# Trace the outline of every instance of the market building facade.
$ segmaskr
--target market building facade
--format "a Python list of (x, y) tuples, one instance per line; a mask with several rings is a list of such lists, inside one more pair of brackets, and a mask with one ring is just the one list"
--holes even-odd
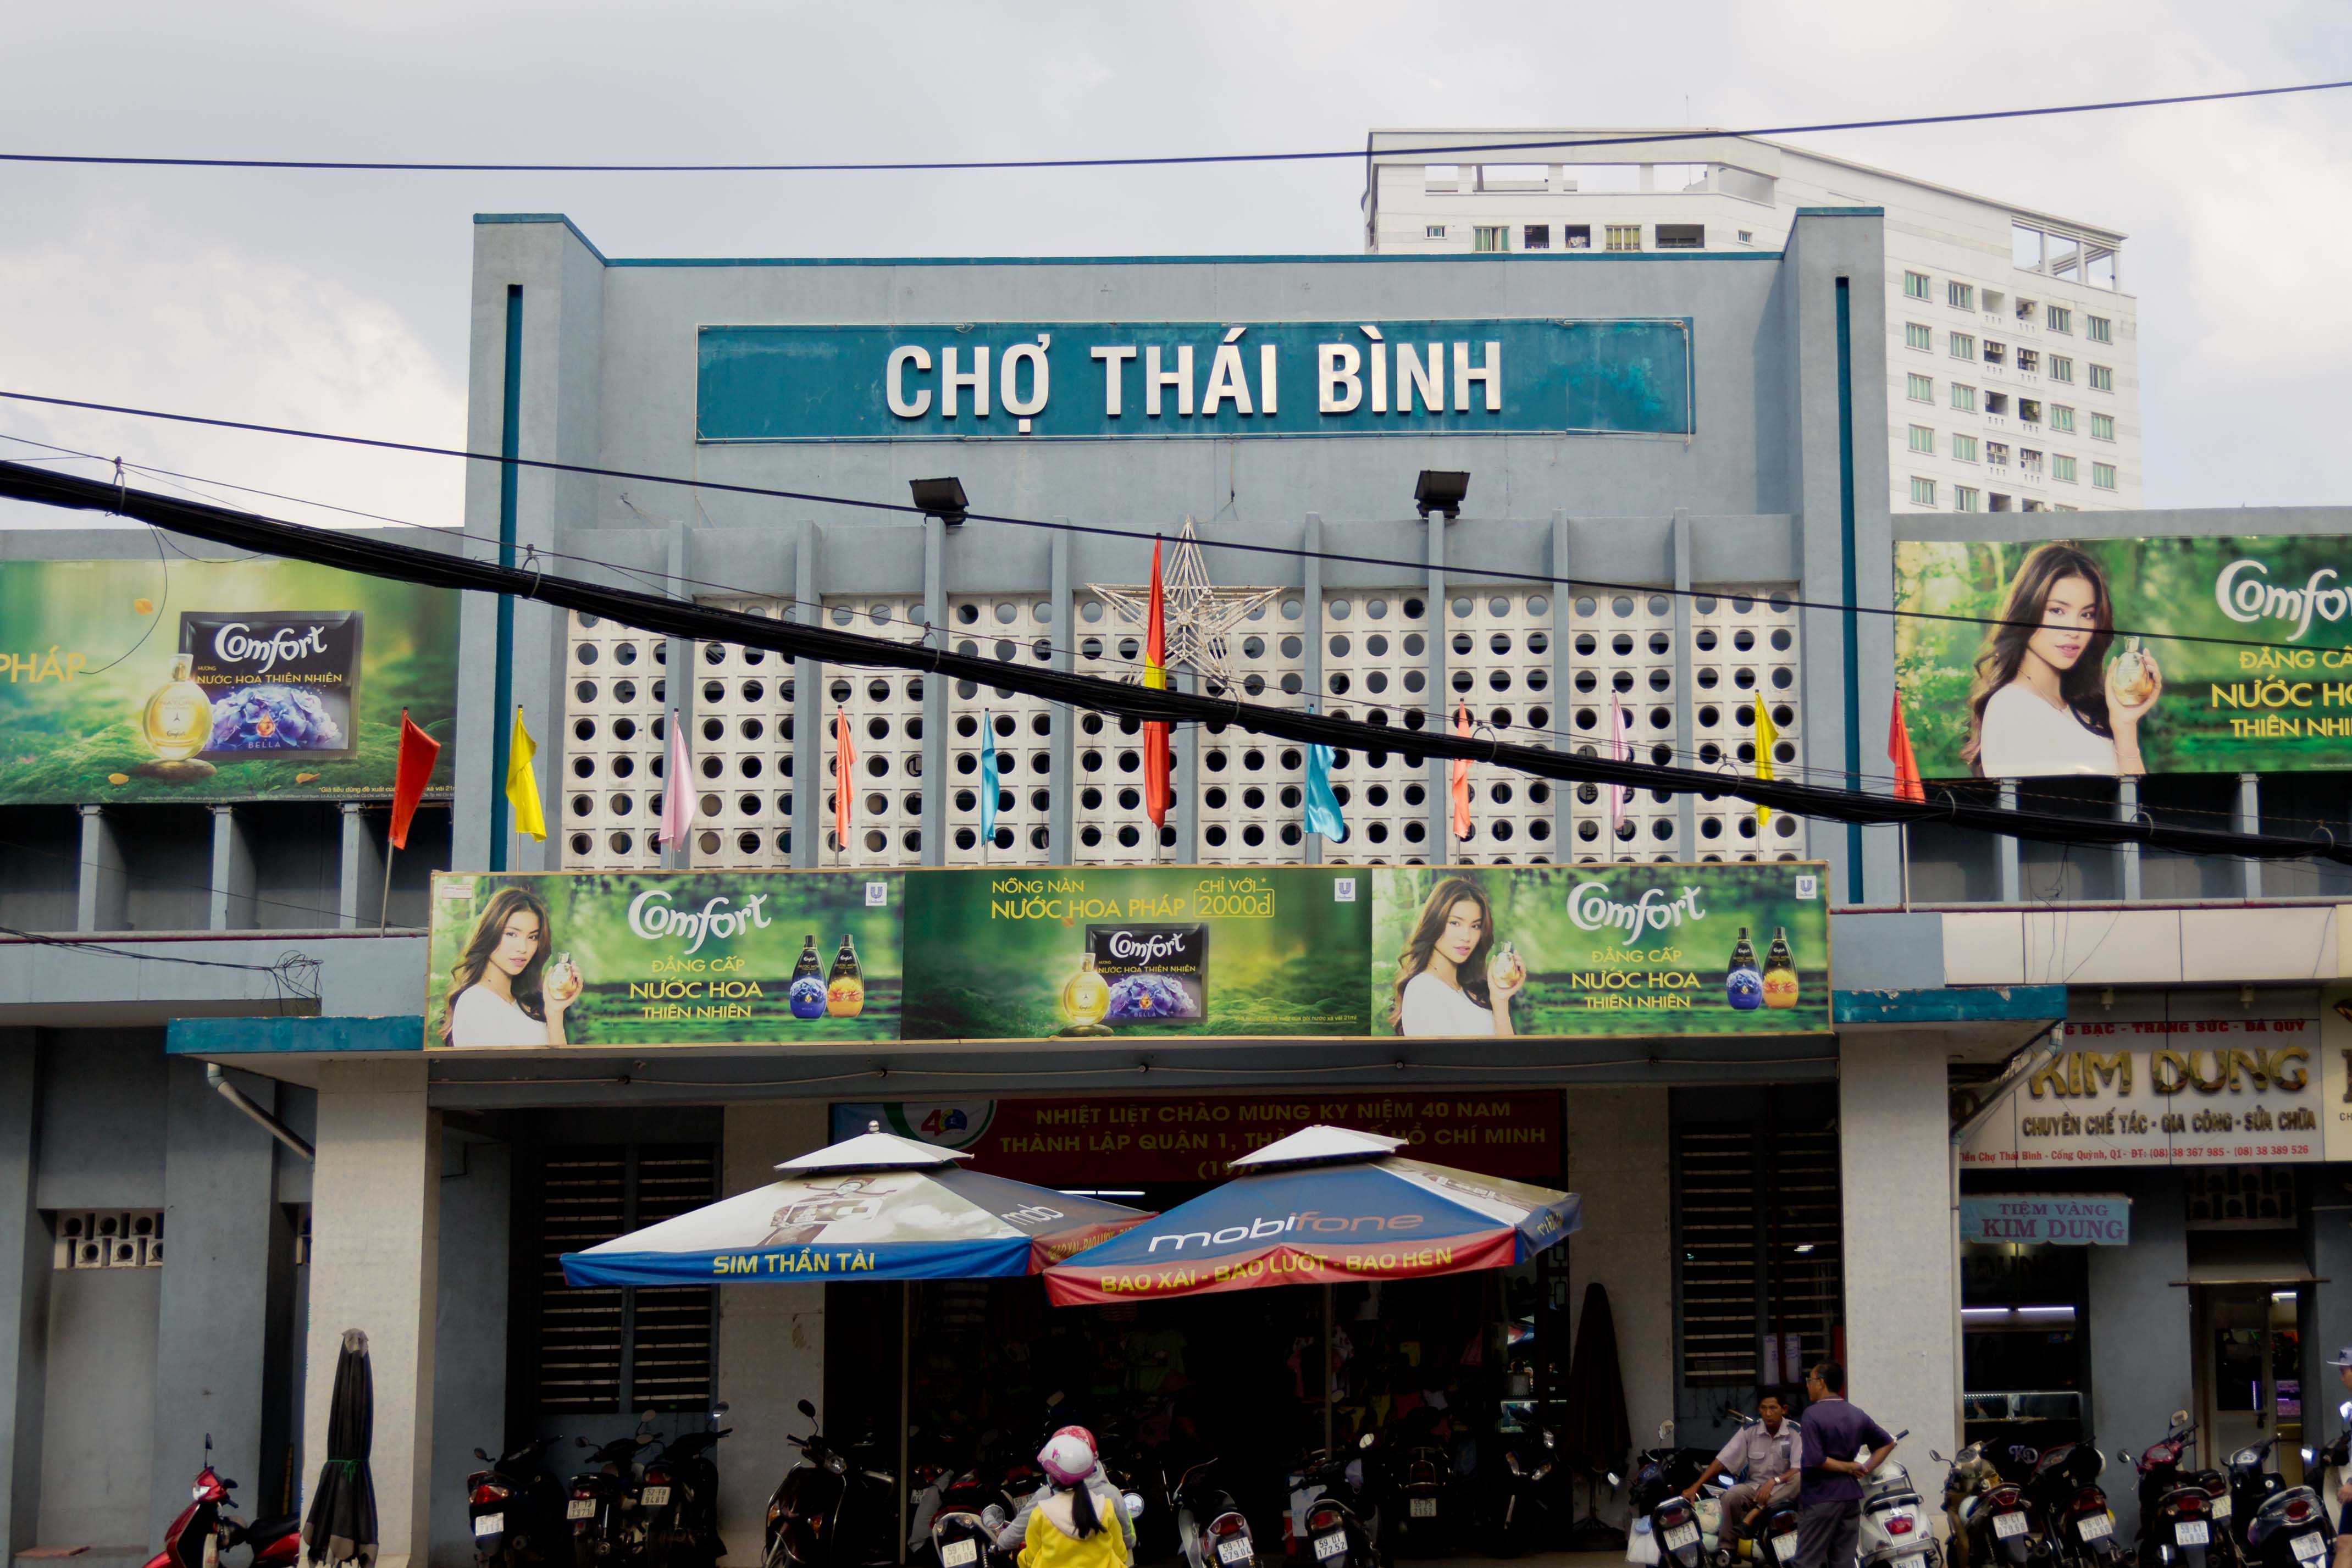
[[(20, 788), (0, 940), (8, 1279), (11, 1544), (150, 1549), (206, 1430), (273, 1505), (317, 1465), (334, 1344), (352, 1326), (372, 1337), (385, 1557), (468, 1562), (463, 1479), (477, 1446), (695, 1426), (723, 1397), (722, 1531), (748, 1562), (803, 1396), (838, 1423), (888, 1410), (892, 1342), (919, 1337), (916, 1391), (1026, 1426), (1030, 1400), (1069, 1382), (1139, 1429), (1233, 1387), (1314, 1395), (1282, 1291), (1177, 1313), (1158, 1304), (1050, 1310), (1008, 1283), (925, 1286), (907, 1323), (863, 1285), (732, 1284), (572, 1291), (559, 1256), (765, 1181), (776, 1162), (877, 1124), (974, 1155), (979, 1169), (1158, 1209), (1201, 1189), (1232, 1154), (1318, 1120), (1393, 1133), (1438, 1162), (1579, 1192), (1584, 1226), (1557, 1261), (1481, 1282), (1362, 1288), (1344, 1303), (1360, 1403), (1544, 1396), (1589, 1284), (1608, 1287), (1635, 1443), (1669, 1416), (1695, 1441), (1811, 1358), (1842, 1354), (1865, 1406), (1948, 1454), (1978, 1396), (2063, 1394), (2113, 1443), (2200, 1387), (2186, 1285), (2219, 1254), (2195, 1226), (2196, 1182), (2222, 1171), (2277, 1234), (2229, 1283), (2315, 1345), (2352, 1319), (2328, 1285), (2326, 1125), (2293, 1155), (2238, 1155), (2246, 1113), (2325, 1119), (2338, 887), (2257, 871), (1874, 828), (1471, 770), (1464, 834), (1448, 764), (1412, 747), (1433, 727), (1714, 768), (1882, 787), (1895, 671), (1929, 680), (1956, 656), (1876, 612), (2011, 569), (2023, 516), (1889, 518), (1881, 340), (1898, 292), (1874, 209), (1807, 210), (1772, 252), (1414, 257), (698, 262), (610, 259), (556, 215), (478, 220), (469, 449), (467, 536), (435, 547), (721, 608), (1076, 674), (1131, 677), (1155, 538), (1182, 605), (1177, 684), (1384, 725), (1397, 739), (1329, 758), (1347, 840), (1307, 831), (1308, 756), (1225, 725), (1179, 727), (1165, 827), (1144, 814), (1137, 726), (1003, 688), (639, 632), (528, 601), (373, 601), (320, 712), (272, 709), (182, 746), (168, 700), (217, 642), (181, 626), (191, 666), (142, 672), (144, 760)], [(1951, 1091), (1986, 1085), (2055, 1022), (2228, 1025), (2161, 1082), (2233, 1100), (2228, 1137), (2144, 1140), (2094, 1177), (2022, 1170), (2040, 1111), (1992, 1112), (1955, 1142)], [(1515, 1034), (1403, 1029), (1396, 946), (1444, 866), (1464, 868), (1537, 974)], [(1122, 1031), (1065, 996), (1091, 913), (1052, 902), (1108, 899), (1201, 961), (1148, 1005), (1202, 1009), (1202, 1026)], [(467, 948), (505, 888), (534, 893), (544, 958), (585, 984), (567, 1009), (459, 1025)], [(65, 529), (8, 538), (5, 570), (84, 572), (138, 635), (137, 536)], [(1707, 947), (1642, 966), (1563, 960), (1564, 932), (1680, 899)], [(398, 853), (385, 843), (391, 692), (444, 746), (436, 789)], [(2340, 536), (2344, 512), (2099, 516), (2102, 538)], [(741, 941), (776, 940), (780, 969), (621, 968), (627, 940)], [(1718, 925), (1752, 907), (1755, 965), (1788, 938), (1789, 1012), (1744, 1006)], [(2232, 821), (2315, 814), (2297, 767), (2226, 777)], [(516, 711), (536, 740), (547, 838), (520, 836), (504, 790)], [(860, 1000), (777, 1023), (783, 993), (849, 956)], [(2053, 1193), (2076, 1193), (2090, 1246), (2001, 1235)], [(2178, 783), (2105, 784), (2114, 810), (2205, 810), (2211, 774)], [(228, 582), (209, 611), (316, 610), (325, 587)], [(2070, 1056), (2021, 1103), (2126, 1092), (2112, 1049), (2086, 1081)], [(257, 789), (235, 737), (290, 726), (310, 748)], [(1981, 1342), (2064, 1304), (2080, 1354)], [(683, 842), (657, 837), (681, 752), (694, 785)], [(1603, 1008), (1570, 971), (1615, 976), (1657, 1006)], [(1965, 1247), (1956, 1226), (2006, 1192), (2010, 1207)]]

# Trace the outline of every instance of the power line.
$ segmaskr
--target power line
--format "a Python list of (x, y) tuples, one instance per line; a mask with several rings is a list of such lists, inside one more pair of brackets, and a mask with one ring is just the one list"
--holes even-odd
[(0, 152), (0, 162), (38, 164), (245, 169), (291, 172), (614, 173), (845, 173), (1071, 170), (1331, 162), (1388, 157), (1546, 151), (1944, 125), (2094, 113), (2317, 92), (2352, 87), (2352, 79), (2009, 110), (1778, 125), (1738, 130), (1667, 131), (1633, 136), (1570, 137), (1383, 149), (1357, 148), (1279, 152), (1054, 158), (748, 163), (574, 163), (280, 159), (28, 152)]
[[(617, 479), (907, 516), (928, 516), (911, 503), (856, 497), (503, 455), (37, 394), (0, 389), (0, 399), (177, 423), (589, 476)], [(1444, 570), (1476, 581), (1512, 581), (1613, 593), (1707, 599), (1729, 596), (1724, 591), (1690, 589), (1526, 571), (1448, 561)], [(1978, 626), (2039, 629), (2040, 622), (1819, 601), (1775, 594), (1776, 607)], [(1425, 576), (1432, 563), (1236, 540), (1203, 541), (1203, 549), (1351, 565), (1382, 567)], [(967, 519), (1132, 542), (1151, 536), (1113, 527), (971, 510)], [(2223, 647), (2289, 651), (2298, 647), (2291, 643), (2110, 626), (2111, 634)]]
[[(653, 633), (728, 643), (816, 661), (919, 670), (1150, 723), (1223, 723), (1253, 733), (1309, 744), (1367, 749), (1395, 748), (1389, 728), (1245, 702), (1010, 664), (922, 644), (895, 643), (845, 632), (723, 611), (559, 575), (469, 561), (441, 553), (79, 478), (28, 465), (0, 463), (0, 495), (68, 507), (112, 512), (215, 542), (425, 586), (509, 595), (610, 619)], [(1543, 779), (1734, 798), (1797, 814), (1864, 824), (1936, 822), (2036, 841), (2107, 845), (2136, 843), (2187, 853), (2259, 859), (2322, 859), (2352, 866), (2352, 844), (2247, 833), (2008, 810), (1964, 801), (1949, 789), (1937, 801), (1915, 802), (1845, 789), (1617, 760), (1444, 733), (1424, 733), (1411, 749), (1426, 756), (1479, 762)]]

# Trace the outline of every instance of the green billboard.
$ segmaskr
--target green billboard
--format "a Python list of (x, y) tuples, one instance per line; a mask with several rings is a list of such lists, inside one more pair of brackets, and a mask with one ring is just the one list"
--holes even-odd
[(456, 775), (455, 732), (459, 594), (282, 559), (191, 559), (175, 554), (151, 560), (0, 560), (0, 803), (28, 804), (342, 799), (388, 796), (394, 789), (402, 710), (445, 747), (427, 794), (446, 798)]

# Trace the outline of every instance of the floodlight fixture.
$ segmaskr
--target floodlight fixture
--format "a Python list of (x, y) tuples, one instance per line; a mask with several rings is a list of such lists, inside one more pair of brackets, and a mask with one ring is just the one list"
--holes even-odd
[(1414, 492), (1414, 500), (1422, 518), (1427, 519), (1433, 511), (1441, 512), (1448, 521), (1457, 518), (1469, 485), (1470, 475), (1462, 471), (1422, 470)]
[(959, 478), (952, 476), (910, 480), (910, 490), (914, 506), (928, 517), (937, 517), (949, 527), (964, 523), (968, 516), (968, 498)]

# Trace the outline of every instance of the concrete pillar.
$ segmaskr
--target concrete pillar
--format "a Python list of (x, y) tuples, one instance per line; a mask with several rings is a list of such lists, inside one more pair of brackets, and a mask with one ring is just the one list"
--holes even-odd
[[(1688, 508), (1677, 507), (1673, 515), (1674, 633), (1676, 731), (1684, 766), (1696, 766), (1696, 716), (1692, 615), (1694, 538)], [(1694, 860), (1697, 857), (1696, 798), (1686, 791), (1675, 797), (1677, 813), (1676, 841), (1682, 860)], [(1769, 690), (1760, 685), (1752, 697), (1759, 705), (1770, 702)], [(1556, 617), (1556, 634), (1565, 643), (1566, 616)], [(1612, 841), (1611, 856), (1618, 852), (1618, 846)], [(1636, 759), (1648, 760), (1637, 750)]]
[[(1661, 1180), (1660, 1152), (1669, 1147), (1669, 1094), (1663, 1087), (1569, 1089), (1565, 1114), (1568, 1186), (1583, 1199), (1583, 1228), (1569, 1240), (1569, 1312), (1580, 1328), (1585, 1291), (1595, 1281), (1606, 1287), (1618, 1337), (1620, 1369), (1634, 1449), (1652, 1445), (1658, 1424), (1675, 1415), (1675, 1322), (1669, 1183)], [(1622, 1523), (1622, 1496), (1602, 1500), (1601, 1509)]]
[(256, 862), (236, 806), (215, 805), (211, 808), (213, 836), (210, 902), (206, 929), (216, 931), (250, 929), (257, 925), (256, 898), (257, 881)]
[(35, 1546), (40, 1479), (51, 1237), (37, 1204), (39, 1103), (37, 1033), (30, 1029), (0, 1029), (0, 1549), (12, 1553)]
[[(946, 720), (948, 683), (933, 674), (924, 684), (921, 809), (919, 820), (921, 865), (934, 867), (945, 865), (948, 736)], [(950, 638), (944, 565), (945, 522), (938, 517), (929, 517), (924, 522), (924, 615), (934, 646), (947, 646)], [(843, 780), (843, 788), (854, 788), (852, 781)]]
[(112, 823), (107, 818), (101, 806), (79, 806), (80, 821), (79, 868), (75, 929), (81, 932), (121, 930), (127, 928), (127, 874), (123, 854)]
[[(1324, 648), (1321, 616), (1323, 562), (1318, 557), (1322, 549), (1323, 526), (1319, 514), (1309, 513), (1305, 517), (1302, 538), (1302, 629), (1306, 632), (1302, 673), (1304, 697), (1308, 713), (1321, 712)], [(1305, 833), (1303, 864), (1321, 864), (1325, 849), (1323, 835), (1312, 831)], [(1302, 824), (1305, 817), (1303, 793), (1305, 781), (1302, 776)]]
[(384, 912), (386, 866), (384, 847), (373, 834), (364, 805), (347, 802), (340, 806), (341, 848), (338, 909), (340, 928), (350, 929), (377, 925)]
[[(732, 1407), (726, 1420), (734, 1434), (718, 1446), (719, 1527), (730, 1564), (757, 1564), (764, 1553), (764, 1504), (792, 1451), (784, 1437), (809, 1429), (794, 1406), (803, 1397), (823, 1406), (824, 1285), (748, 1283), (719, 1285), (719, 1393)], [(731, 1197), (774, 1181), (773, 1165), (821, 1146), (829, 1140), (828, 1106), (821, 1101), (730, 1103), (723, 1113), (724, 1191)]]
[(1851, 1397), (1891, 1432), (1909, 1429), (1903, 1449), (1917, 1476), (1929, 1448), (1952, 1454), (1959, 1427), (1959, 1357), (1953, 1178), (1944, 1052), (1928, 1042), (1846, 1037), (1840, 1041), (1840, 1113), (1847, 1368)]
[[(1445, 516), (1434, 511), (1425, 518), (1427, 558), (1426, 582), (1429, 705), (1432, 733), (1452, 735), (1453, 694), (1448, 684), (1448, 655)], [(1462, 857), (1451, 830), (1451, 759), (1431, 755), (1425, 763), (1428, 798), (1425, 858), (1429, 865), (1450, 865)], [(1400, 846), (1397, 860), (1412, 859), (1412, 845)]]
[[(2142, 1445), (2167, 1429), (2174, 1409), (2196, 1410), (2191, 1291), (2174, 1282), (2188, 1277), (2184, 1186), (2179, 1170), (2158, 1169), (2101, 1173), (2100, 1189), (2124, 1191), (2133, 1199), (2129, 1246), (2086, 1248), (2093, 1431), (2109, 1450)], [(2128, 1469), (2109, 1469), (2105, 1489), (2117, 1518), (2119, 1539), (2136, 1538), (2138, 1498)], [(2306, 1398), (2306, 1411), (2331, 1412), (2335, 1401), (2332, 1381)], [(2323, 1426), (2336, 1430), (2332, 1414)]]
[(507, 1144), (466, 1138), (445, 1130), (440, 1166), (439, 1251), (429, 1505), (432, 1525), (428, 1560), (433, 1568), (475, 1568), (476, 1560), (463, 1479), (481, 1464), (472, 1455), (478, 1446), (496, 1454), (504, 1450), (509, 1273), (509, 1259), (512, 1150)]
[[(206, 1084), (204, 1063), (184, 1057), (167, 1062), (164, 1127), (164, 1235), (169, 1263), (162, 1271), (152, 1438), (153, 1458), (145, 1541), (160, 1541), (171, 1520), (186, 1506), (189, 1458), (201, 1434), (211, 1433), (219, 1473), (243, 1482), (236, 1502), (250, 1515), (273, 1511), (258, 1493), (265, 1469), (261, 1441), (277, 1148), (272, 1136)], [(278, 1086), (274, 1081), (235, 1073), (236, 1084), (265, 1109), (275, 1110)]]
[[(2003, 836), (1997, 841), (1999, 901), (2005, 904), (2015, 904), (2021, 902), (2021, 871), (2020, 843), (2015, 838)], [(2018, 780), (2003, 779), (1999, 782), (1998, 803), (2000, 810), (2014, 811), (2019, 809)]]
[[(1070, 705), (1058, 703), (1050, 706), (1049, 767), (1051, 783), (1048, 830), (1048, 863), (1058, 866), (1073, 864), (1075, 844), (1075, 744), (1077, 713)], [(1056, 528), (1050, 537), (1049, 590), (1053, 650), (1050, 667), (1060, 674), (1073, 672), (1077, 639), (1074, 611), (1075, 598), (1070, 572), (1070, 534), (1065, 526)], [(1058, 525), (1067, 525), (1069, 518), (1058, 516), (1052, 520)]]
[[(823, 756), (823, 727), (827, 719), (820, 662), (810, 657), (794, 660), (794, 697), (793, 865), (799, 869), (815, 868), (824, 864), (823, 836), (825, 826), (823, 806), (826, 789)], [(823, 621), (816, 565), (818, 529), (814, 520), (803, 522), (794, 545), (794, 603), (789, 613), (799, 625), (816, 626)]]
[(307, 1510), (319, 1469), (328, 1454), (328, 1417), (342, 1333), (356, 1327), (369, 1335), (374, 1395), (373, 1476), (379, 1513), (378, 1568), (422, 1568), (427, 1539), (437, 1270), (440, 1118), (426, 1103), (426, 1063), (414, 1061), (322, 1061), (317, 1096), (317, 1162), (313, 1176), (310, 1319), (305, 1353), (303, 1510)]
[[(1565, 509), (1556, 509), (1551, 517), (1549, 554), (1553, 612), (1551, 690), (1553, 694), (1554, 729), (1565, 733), (1570, 727), (1569, 709), (1574, 695), (1570, 618), (1576, 595), (1569, 517)], [(1573, 862), (1575, 843), (1573, 823), (1576, 785), (1557, 781), (1553, 782), (1553, 860), (1565, 863)], [(1689, 683), (1684, 665), (1687, 653), (1678, 658), (1677, 685), (1686, 692)], [(1692, 859), (1696, 853), (1687, 837), (1681, 847), (1683, 859)], [(1687, 737), (1692, 733), (1686, 719), (1683, 732)], [(1687, 645), (1678, 638), (1678, 649)]]

